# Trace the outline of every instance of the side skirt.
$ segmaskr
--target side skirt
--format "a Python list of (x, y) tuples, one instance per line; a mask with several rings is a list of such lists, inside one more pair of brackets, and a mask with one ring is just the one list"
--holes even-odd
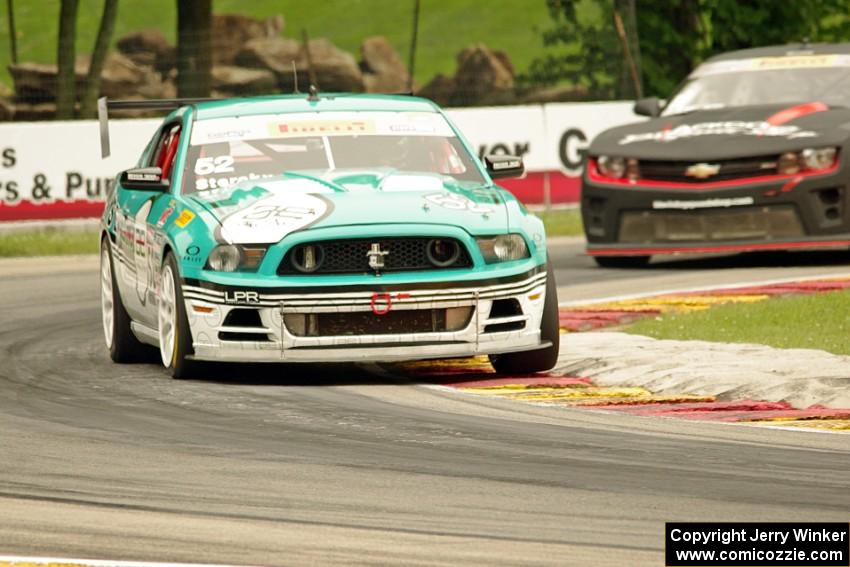
[(131, 322), (131, 329), (133, 333), (140, 342), (159, 348), (159, 338), (156, 330), (134, 321), (135, 322)]

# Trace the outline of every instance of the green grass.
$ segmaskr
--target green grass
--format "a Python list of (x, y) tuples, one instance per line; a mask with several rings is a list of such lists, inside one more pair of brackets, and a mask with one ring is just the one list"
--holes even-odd
[[(509, 53), (518, 71), (525, 70), (533, 58), (539, 56), (543, 49), (539, 32), (551, 24), (544, 0), (421, 0), (419, 34), (415, 79), (423, 85), (438, 72), (453, 74), (456, 68), (455, 55), (463, 48), (480, 42)], [(215, 13), (238, 13), (263, 18), (281, 13), (285, 18), (284, 36), (300, 39), (302, 27), (313, 37), (325, 37), (359, 57), (359, 45), (364, 38), (382, 34), (392, 43), (404, 61), (408, 62), (413, 0), (258, 0), (247, 2), (240, 0), (215, 0), (213, 7)], [(55, 63), (60, 0), (19, 0), (14, 3), (20, 61)], [(174, 43), (176, 32), (176, 0), (120, 0), (114, 40), (131, 31), (149, 27), (157, 27)], [(102, 10), (102, 0), (80, 0), (77, 29), (77, 53), (89, 53), (93, 46)], [(5, 1), (0, 18), (0, 82), (12, 85), (6, 66), (10, 61), (10, 46)]]
[(98, 230), (72, 231), (61, 229), (46, 229), (37, 231), (0, 234), (0, 257), (35, 256), (85, 254), (94, 254), (98, 252)]
[(693, 340), (739, 343), (758, 343), (780, 348), (809, 348), (825, 350), (837, 354), (850, 354), (850, 291), (843, 291), (772, 299), (750, 304), (729, 304), (690, 314), (668, 315), (661, 318), (640, 320), (626, 329), (629, 333), (645, 335), (660, 339)]
[(577, 236), (583, 234), (582, 222), (579, 209), (558, 209), (547, 211), (536, 211), (535, 214), (543, 220), (546, 230), (547, 236)]

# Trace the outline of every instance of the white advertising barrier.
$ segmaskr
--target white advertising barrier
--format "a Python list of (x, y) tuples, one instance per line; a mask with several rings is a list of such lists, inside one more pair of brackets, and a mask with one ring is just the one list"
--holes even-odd
[[(0, 124), (0, 221), (60, 219), (97, 217), (101, 212), (105, 195), (117, 173), (134, 165), (159, 124), (160, 119), (110, 120), (111, 158), (100, 158), (99, 128), (96, 121), (19, 123)], [(499, 182), (528, 204), (577, 202), (582, 158), (589, 141), (602, 130), (639, 119), (631, 112), (631, 102), (569, 103), (526, 106), (449, 109), (448, 114), (481, 156), (491, 153), (521, 155), (524, 159), (528, 173), (523, 179), (505, 180)]]
[(99, 126), (96, 121), (15, 123), (0, 124), (0, 221), (57, 219), (95, 217), (100, 215), (107, 190), (114, 180), (118, 172), (134, 166), (161, 121), (156, 119), (111, 121), (110, 126), (112, 155), (106, 159), (101, 158)]
[(590, 140), (602, 131), (615, 126), (642, 120), (632, 112), (633, 102), (612, 102), (584, 103), (563, 103), (526, 106), (472, 108), (448, 110), (448, 114), (481, 156), (491, 153), (523, 156), (526, 168), (530, 172), (562, 172), (576, 178), (581, 174), (582, 160)]

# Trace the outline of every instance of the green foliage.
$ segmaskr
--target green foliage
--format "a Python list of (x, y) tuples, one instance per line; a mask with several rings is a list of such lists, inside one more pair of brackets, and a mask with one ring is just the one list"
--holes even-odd
[(706, 21), (704, 11), (700, 8), (701, 0), (647, 0), (639, 3), (636, 17), (641, 58), (642, 79), (646, 95), (667, 97), (673, 90), (690, 72), (706, 51)]
[(520, 85), (526, 87), (555, 85), (565, 80), (585, 90), (588, 99), (620, 98), (623, 93), (623, 68), (621, 48), (610, 18), (613, 8), (613, 0), (599, 0), (591, 11), (586, 0), (547, 0), (547, 6), (554, 25), (542, 32), (543, 46), (556, 49), (555, 53), (550, 52), (532, 61), (527, 72), (519, 76)]
[[(713, 55), (733, 50), (801, 41), (824, 42), (847, 41), (850, 37), (850, 0), (798, 0), (783, 2), (771, 0), (634, 0), (635, 18), (640, 56), (639, 63), (645, 94), (667, 97), (695, 66)], [(543, 43), (548, 52), (534, 61), (522, 77), (524, 86), (549, 85), (564, 81), (587, 88), (587, 98), (626, 98), (632, 94), (625, 73), (624, 50), (612, 20), (615, 7), (625, 19), (632, 5), (629, 0), (546, 0), (553, 25), (543, 33)], [(595, 18), (582, 17), (583, 9), (591, 1), (596, 10)]]
[[(524, 70), (541, 51), (540, 30), (549, 24), (545, 0), (422, 0), (415, 77), (419, 85), (424, 85), (438, 73), (450, 75), (456, 71), (456, 53), (473, 44), (482, 43), (509, 54), (516, 70)], [(301, 28), (306, 28), (311, 37), (326, 37), (358, 58), (361, 42), (369, 36), (385, 35), (407, 65), (409, 53), (413, 0), (324, 0), (316, 1), (294, 0), (213, 0), (214, 13), (238, 13), (260, 18), (283, 14), (285, 18), (284, 36), (300, 40)], [(55, 64), (60, 0), (16, 0), (14, 4), (20, 60)], [(176, 39), (176, 0), (120, 0), (113, 41), (130, 32), (146, 28), (158, 28), (173, 44)], [(80, 0), (77, 27), (77, 53), (90, 53), (94, 45), (104, 0)], [(11, 80), (7, 68), (10, 58), (6, 2), (0, 2), (0, 81), (11, 87)]]
[(660, 339), (689, 340), (700, 340), (722, 342), (764, 344), (779, 348), (809, 348), (825, 350), (837, 354), (850, 354), (850, 313), (847, 308), (850, 292), (844, 291), (773, 299), (753, 303), (727, 304), (699, 312), (664, 316), (658, 319), (642, 319), (626, 329), (629, 333), (645, 335)]

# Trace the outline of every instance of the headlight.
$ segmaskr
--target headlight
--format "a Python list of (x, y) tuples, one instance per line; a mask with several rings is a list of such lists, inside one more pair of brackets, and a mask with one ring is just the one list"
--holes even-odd
[(626, 170), (626, 162), (625, 158), (619, 157), (612, 157), (603, 155), (598, 157), (597, 162), (598, 169), (601, 174), (607, 177), (618, 178), (618, 179), (624, 177)]
[(837, 148), (832, 147), (827, 148), (811, 149), (804, 149), (801, 153), (802, 161), (806, 168), (813, 170), (821, 170), (828, 169), (834, 165), (837, 152)]
[(529, 257), (529, 252), (524, 239), (520, 234), (507, 234), (494, 237), (481, 238), (477, 238), (477, 242), (483, 257), (487, 263), (501, 262), (521, 259)]
[(242, 255), (240, 247), (233, 245), (218, 245), (210, 254), (208, 260), (208, 265), (212, 270), (226, 272), (232, 272), (238, 269), (242, 259)]
[(777, 162), (777, 173), (784, 175), (793, 175), (799, 173), (800, 169), (800, 157), (798, 153), (792, 152), (787, 152), (780, 156)]
[(597, 168), (600, 174), (606, 177), (619, 179), (626, 178), (631, 181), (636, 181), (640, 176), (638, 159), (604, 156), (597, 157)]
[(808, 148), (798, 152), (786, 152), (779, 157), (776, 168), (778, 173), (784, 175), (794, 175), (798, 173), (808, 171), (812, 172), (825, 170), (834, 166), (836, 161), (838, 151), (836, 147), (828, 147), (826, 148)]
[(266, 246), (244, 246), (229, 244), (222, 244), (215, 247), (209, 255), (205, 269), (210, 269), (216, 271), (228, 272), (241, 271), (257, 271), (267, 250)]

